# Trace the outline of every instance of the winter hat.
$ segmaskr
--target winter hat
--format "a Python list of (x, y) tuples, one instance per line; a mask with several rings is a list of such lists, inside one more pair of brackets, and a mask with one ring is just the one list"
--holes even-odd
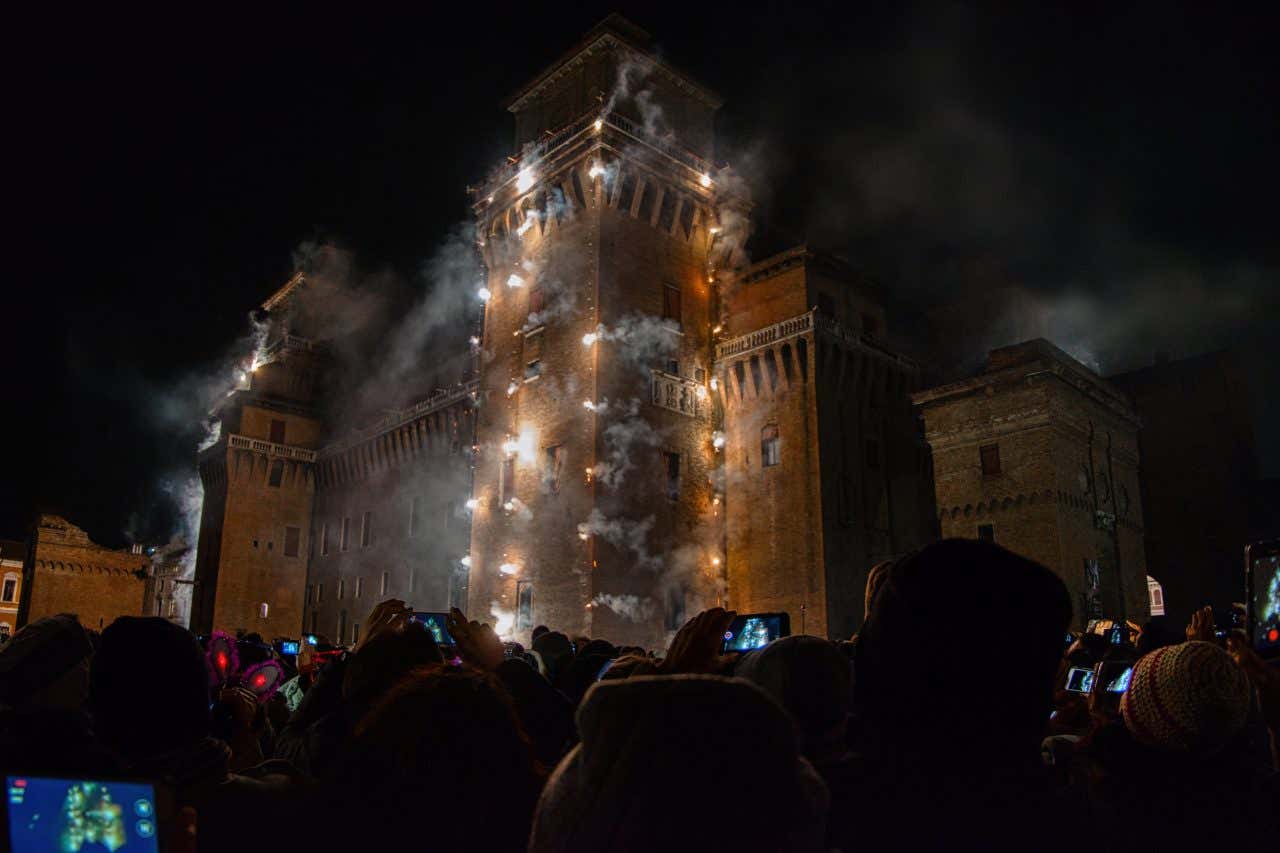
[(0, 701), (17, 703), (55, 682), (75, 666), (93, 654), (93, 647), (87, 633), (74, 614), (60, 614), (39, 619), (20, 629), (0, 651)]
[(1129, 688), (1122, 699), (1120, 709), (1126, 728), (1138, 742), (1160, 750), (1207, 754), (1220, 750), (1243, 728), (1250, 706), (1251, 686), (1246, 675), (1223, 649), (1209, 642), (1186, 642), (1178, 645), (1163, 647), (1139, 659), (1133, 671)]

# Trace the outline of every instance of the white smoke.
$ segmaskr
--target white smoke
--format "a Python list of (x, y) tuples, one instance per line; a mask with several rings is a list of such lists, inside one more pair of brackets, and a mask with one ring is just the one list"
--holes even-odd
[(606, 607), (624, 618), (634, 622), (646, 622), (656, 613), (656, 604), (651, 598), (644, 598), (631, 594), (625, 594), (619, 595), (600, 593), (593, 598), (593, 605)]

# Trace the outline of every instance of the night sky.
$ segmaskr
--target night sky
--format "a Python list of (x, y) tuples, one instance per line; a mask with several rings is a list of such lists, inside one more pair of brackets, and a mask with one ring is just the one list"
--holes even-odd
[(9, 19), (6, 51), (11, 237), (4, 291), (4, 463), (0, 473), (0, 536), (21, 537), (37, 508), (61, 512), (104, 544), (123, 545), (128, 535), (165, 540), (175, 520), (160, 484), (174, 471), (192, 470), (198, 429), (181, 387), (214, 369), (246, 327), (248, 311), (285, 280), (299, 245), (329, 239), (352, 249), (365, 269), (390, 269), (413, 287), (445, 233), (469, 214), (466, 189), (509, 152), (512, 125), (500, 102), (615, 9), (652, 33), (662, 56), (722, 95), (719, 154), (753, 183), (761, 232), (838, 249), (922, 316), (934, 305), (976, 305), (991, 315), (995, 338), (975, 338), (959, 360), (1046, 324), (1058, 344), (1110, 373), (1233, 344), (1240, 348), (1254, 384), (1262, 474), (1279, 475), (1280, 353), (1276, 342), (1280, 120), (1274, 21), (1243, 12), (1177, 12), (1168, 4), (1066, 4), (1072, 11), (1008, 10), (1009, 4), (885, 4), (854, 13), (844, 4), (692, 5), (544, 3), (420, 5), (415, 13), (363, 4), (158, 6), (146, 12), (120, 6)]

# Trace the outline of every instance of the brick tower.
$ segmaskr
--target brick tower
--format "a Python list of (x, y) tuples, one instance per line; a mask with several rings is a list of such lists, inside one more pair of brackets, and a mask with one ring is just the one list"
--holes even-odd
[(306, 285), (306, 277), (301, 271), (263, 305), (269, 330), (264, 344), (245, 371), (238, 388), (230, 393), (215, 413), (220, 425), (219, 439), (199, 455), (199, 468), (204, 494), (198, 541), (190, 627), (196, 632), (247, 630), (257, 632), (267, 639), (278, 636), (296, 637), (303, 620), (303, 602), (315, 481), (313, 467), (321, 429), (313, 406), (319, 354), (311, 340), (294, 334), (285, 319), (289, 303)]
[(742, 271), (727, 294), (725, 331), (716, 348), (717, 401), (723, 401), (729, 590), (731, 605), (740, 612), (788, 612), (793, 632), (847, 638), (862, 622), (864, 582), (871, 566), (936, 539), (929, 452), (913, 416), (910, 392), (917, 387), (920, 372), (912, 362), (892, 350), (885, 341), (886, 315), (880, 291), (843, 262), (800, 246), (763, 260)]
[(481, 362), (469, 593), (470, 611), (513, 620), (512, 633), (525, 638), (535, 624), (654, 647), (693, 610), (723, 595), (719, 501), (713, 482), (712, 412), (708, 392), (715, 307), (710, 263), (717, 237), (717, 177), (709, 162), (717, 97), (648, 53), (646, 35), (615, 15), (513, 97), (508, 107), (516, 123), (516, 155), (479, 190), (476, 214), (488, 276)]

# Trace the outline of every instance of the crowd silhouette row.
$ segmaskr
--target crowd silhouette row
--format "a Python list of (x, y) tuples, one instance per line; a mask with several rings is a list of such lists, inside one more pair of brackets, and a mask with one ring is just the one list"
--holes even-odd
[[(1072, 608), (1066, 587), (1050, 570), (991, 543), (948, 539), (876, 568), (868, 581), (865, 625), (850, 641), (791, 635), (739, 656), (722, 652), (722, 639), (734, 613), (712, 608), (689, 620), (662, 654), (536, 628), (530, 649), (501, 641), (491, 629), (453, 610), (447, 624), (455, 644), (441, 647), (401, 600), (378, 603), (356, 649), (283, 657), (254, 635), (234, 643), (240, 669), (211, 668), (209, 643), (160, 618), (122, 617), (96, 635), (68, 614), (42, 619), (22, 628), (0, 652), (0, 763), (6, 771), (71, 779), (147, 779), (173, 791), (174, 808), (159, 819), (169, 849), (212, 851), (367, 850), (631, 851), (648, 850), (848, 851), (899, 849), (1274, 849), (1280, 834), (1280, 674), (1237, 637), (1218, 638), (1208, 609), (1176, 632), (1154, 617), (1131, 644), (1089, 634), (1071, 637)], [(1124, 684), (1080, 693), (1073, 671), (1106, 672), (1113, 663)], [(284, 670), (279, 689), (264, 691), (245, 673), (274, 658)]]

